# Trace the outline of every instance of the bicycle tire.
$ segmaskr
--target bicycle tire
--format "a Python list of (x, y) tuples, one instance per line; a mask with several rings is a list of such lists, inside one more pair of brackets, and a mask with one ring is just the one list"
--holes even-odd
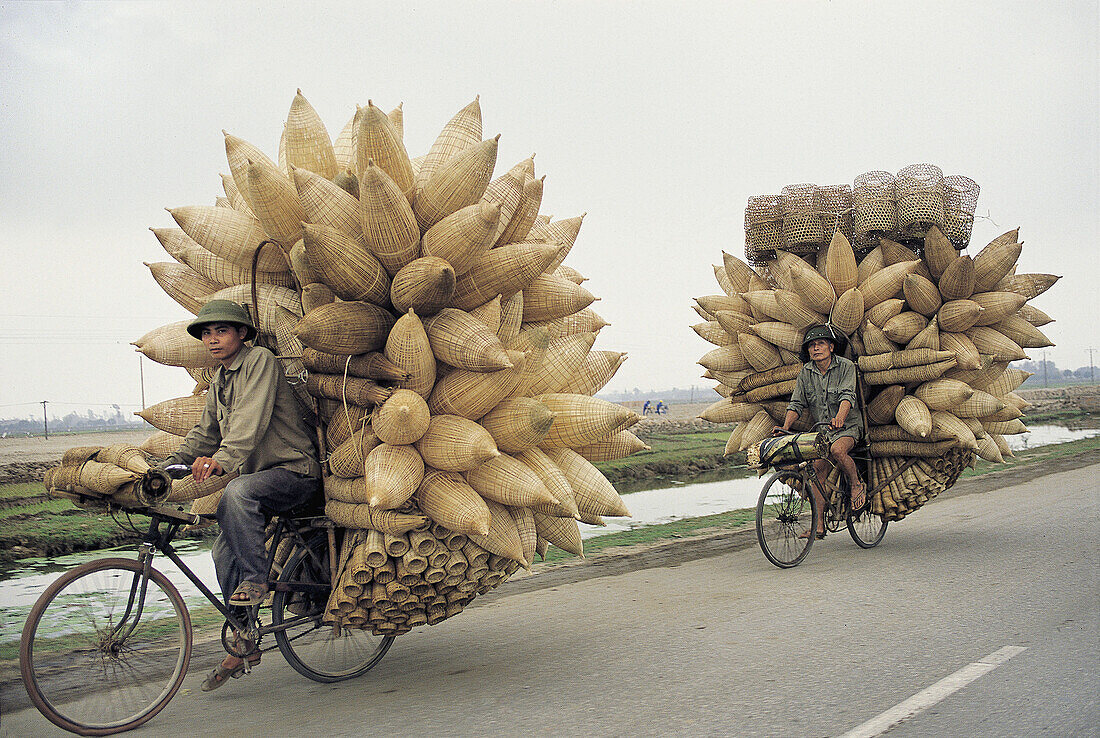
[(888, 523), (882, 516), (872, 513), (868, 505), (860, 514), (854, 516), (849, 506), (846, 523), (848, 530), (854, 542), (862, 548), (867, 549), (876, 547), (884, 538)]
[(325, 624), (323, 620), (331, 586), (326, 535), (317, 535), (303, 548), (292, 554), (277, 581), (283, 583), (298, 581), (328, 585), (324, 596), (312, 596), (286, 591), (276, 591), (272, 603), (272, 627), (277, 628), (289, 620), (306, 618), (298, 624), (274, 631), (276, 642), (285, 659), (297, 672), (314, 681), (325, 683), (339, 682), (360, 676), (374, 667), (385, 655), (394, 641), (394, 635), (375, 636), (369, 630)]
[(85, 563), (62, 575), (44, 591), (29, 613), (20, 643), (20, 672), (29, 697), (39, 711), (53, 724), (80, 735), (105, 736), (137, 728), (154, 716), (175, 696), (187, 672), (193, 637), (189, 613), (177, 588), (158, 570), (150, 569), (141, 615), (133, 629), (120, 639), (114, 632), (115, 618), (125, 612), (133, 584), (142, 572), (142, 565), (135, 559), (110, 558)]
[[(807, 486), (809, 482), (805, 476), (795, 472), (779, 471), (770, 477), (761, 491), (756, 508), (756, 529), (758, 541), (764, 555), (771, 563), (780, 568), (790, 568), (798, 565), (806, 558), (813, 544), (815, 537), (812, 533), (820, 514), (817, 501), (809, 489), (805, 489), (805, 497), (791, 482), (798, 481), (800, 485)], [(811, 531), (811, 535), (804, 538), (800, 537), (807, 530)]]

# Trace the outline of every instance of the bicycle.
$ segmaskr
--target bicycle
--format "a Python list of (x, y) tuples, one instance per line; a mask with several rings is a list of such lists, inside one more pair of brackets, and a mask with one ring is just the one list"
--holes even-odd
[[(777, 465), (762, 489), (757, 503), (755, 517), (758, 542), (766, 558), (777, 567), (790, 568), (798, 565), (806, 558), (816, 538), (817, 523), (824, 514), (824, 529), (828, 532), (836, 532), (845, 525), (855, 543), (865, 549), (874, 548), (884, 539), (888, 523), (883, 516), (871, 512), (871, 497), (884, 485), (872, 489), (867, 484), (866, 503), (861, 511), (852, 512), (849, 484), (846, 476), (836, 466), (826, 479), (821, 480), (810, 459)], [(865, 445), (859, 445), (849, 454), (858, 465), (864, 467), (864, 479), (869, 480), (870, 453)], [(817, 481), (827, 504), (824, 510), (820, 510), (818, 500), (811, 492), (810, 485)]]
[(151, 562), (156, 551), (170, 559), (224, 617), (220, 641), (227, 652), (242, 659), (256, 651), (238, 652), (236, 632), (262, 653), (275, 649), (259, 647), (264, 636), (273, 634), (278, 650), (297, 672), (317, 682), (337, 682), (357, 677), (372, 669), (386, 654), (396, 636), (373, 636), (370, 631), (347, 627), (329, 618), (327, 605), (337, 573), (340, 530), (312, 502), (273, 517), (273, 532), (267, 558), (270, 591), (270, 625), (260, 620), (266, 602), (247, 608), (228, 608), (181, 559), (171, 542), (184, 526), (202, 524), (203, 517), (164, 505), (121, 507), (122, 512), (150, 517), (136, 559), (106, 558), (82, 564), (61, 576), (44, 591), (29, 613), (20, 644), (20, 672), (31, 701), (52, 724), (81, 735), (109, 735), (138, 727), (159, 713), (178, 691), (186, 675), (194, 639), (191, 616), (178, 589)]

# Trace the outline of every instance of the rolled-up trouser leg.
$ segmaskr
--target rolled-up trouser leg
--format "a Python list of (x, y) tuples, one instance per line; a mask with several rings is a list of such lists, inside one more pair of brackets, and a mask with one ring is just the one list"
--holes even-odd
[(239, 584), (244, 581), (263, 582), (267, 580), (264, 532), (268, 512), (279, 512), (287, 510), (307, 501), (318, 488), (321, 480), (299, 475), (285, 469), (275, 468), (237, 477), (227, 485), (218, 506), (217, 517), (221, 532), (212, 550), (218, 580), (226, 603)]

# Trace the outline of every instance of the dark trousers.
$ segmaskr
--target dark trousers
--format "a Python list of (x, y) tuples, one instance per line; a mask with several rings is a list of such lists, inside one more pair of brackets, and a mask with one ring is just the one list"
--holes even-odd
[(320, 489), (320, 480), (314, 477), (306, 477), (282, 468), (274, 468), (239, 476), (226, 486), (217, 510), (220, 533), (213, 545), (212, 552), (217, 577), (223, 598), (228, 606), (228, 600), (242, 581), (267, 582), (268, 573), (265, 569), (267, 555), (264, 545), (264, 530), (270, 514), (284, 512), (309, 500)]

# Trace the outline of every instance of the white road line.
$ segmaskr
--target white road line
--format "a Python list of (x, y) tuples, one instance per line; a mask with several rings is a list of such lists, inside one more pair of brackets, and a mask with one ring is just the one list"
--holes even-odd
[(839, 738), (873, 738), (881, 735), (894, 726), (910, 718), (926, 708), (931, 707), (1026, 649), (1018, 646), (1006, 646), (942, 679), (924, 690), (844, 734)]

